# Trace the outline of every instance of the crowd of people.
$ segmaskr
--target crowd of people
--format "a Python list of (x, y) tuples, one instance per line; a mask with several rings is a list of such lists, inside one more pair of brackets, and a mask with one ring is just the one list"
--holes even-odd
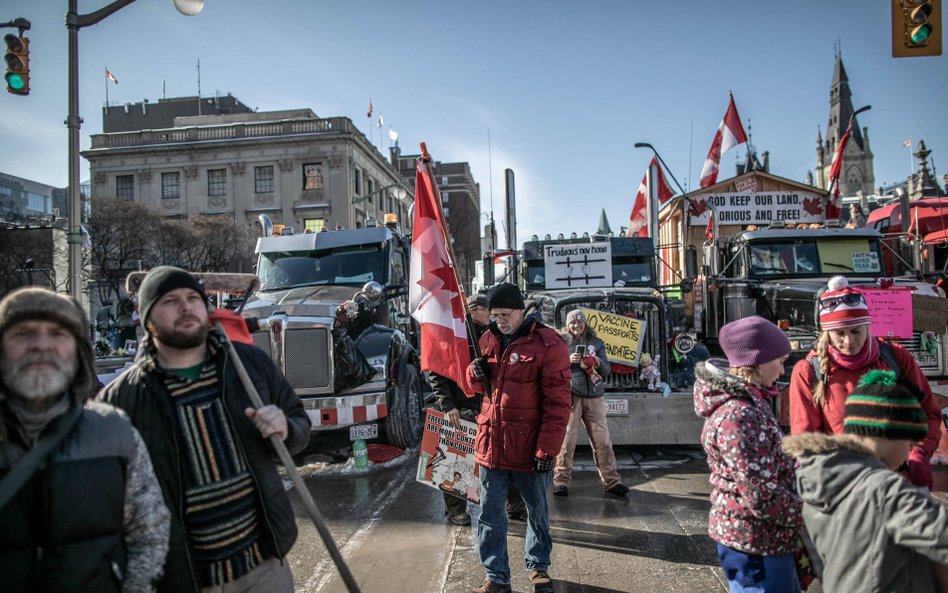
[[(267, 439), (278, 437), (292, 455), (304, 449), (312, 427), (300, 401), (271, 359), (253, 346), (234, 342), (235, 361), (222, 335), (209, 326), (208, 297), (194, 275), (166, 265), (148, 272), (137, 295), (146, 336), (133, 366), (99, 392), (86, 316), (76, 300), (40, 288), (19, 289), (0, 300), (0, 525), (0, 590), (14, 592), (88, 591), (230, 593), (291, 592), (294, 584), (286, 557), (297, 536), (296, 522)], [(932, 483), (930, 460), (941, 435), (941, 416), (927, 382), (907, 350), (871, 335), (869, 311), (861, 294), (836, 277), (819, 299), (820, 338), (813, 352), (794, 366), (790, 386), (791, 435), (785, 437), (771, 406), (791, 348), (785, 333), (756, 315), (724, 325), (718, 339), (726, 358), (698, 363), (694, 392), (695, 412), (705, 420), (700, 442), (707, 454), (712, 490), (708, 528), (731, 592), (798, 592), (815, 571), (826, 591), (921, 592), (948, 590), (948, 512), (926, 494)], [(629, 492), (618, 471), (605, 416), (603, 383), (610, 370), (603, 346), (579, 309), (568, 312), (563, 333), (542, 323), (514, 284), (504, 283), (468, 302), (478, 341), (466, 377), (476, 395), (467, 395), (454, 382), (433, 372), (427, 377), (448, 422), (476, 422), (475, 459), (479, 469), (481, 511), (477, 523), (477, 550), (486, 578), (472, 593), (510, 593), (507, 521), (525, 520), (525, 565), (534, 593), (552, 593), (549, 495), (568, 496), (579, 426), (587, 431), (604, 493), (623, 499)], [(444, 492), (447, 520), (461, 526), (472, 523), (463, 500)], [(243, 367), (265, 404), (255, 409), (237, 377)]]

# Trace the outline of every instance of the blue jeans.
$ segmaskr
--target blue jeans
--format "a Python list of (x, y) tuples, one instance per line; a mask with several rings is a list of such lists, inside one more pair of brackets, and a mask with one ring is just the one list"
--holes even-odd
[(507, 517), (505, 506), (508, 484), (512, 480), (519, 488), (527, 510), (527, 521), (525, 551), (525, 563), (527, 570), (545, 570), (549, 569), (552, 546), (552, 540), (550, 532), (547, 495), (552, 475), (548, 472), (515, 472), (504, 470), (493, 470), (480, 466), (480, 483), (481, 511), (477, 528), (479, 560), (485, 569), (487, 579), (498, 584), (510, 584), (510, 572), (507, 545)]
[(743, 553), (718, 543), (717, 548), (720, 561), (729, 585), (729, 593), (800, 593), (800, 585), (796, 570), (796, 562), (793, 555), (767, 556)]

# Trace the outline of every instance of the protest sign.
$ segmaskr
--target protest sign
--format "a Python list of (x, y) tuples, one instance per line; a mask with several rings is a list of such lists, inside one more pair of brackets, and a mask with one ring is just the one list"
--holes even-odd
[(461, 420), (459, 430), (452, 427), (442, 412), (427, 408), (422, 438), (416, 480), (421, 483), (479, 505), (479, 472), (474, 460), (474, 441), (476, 433), (476, 425), (472, 422)]

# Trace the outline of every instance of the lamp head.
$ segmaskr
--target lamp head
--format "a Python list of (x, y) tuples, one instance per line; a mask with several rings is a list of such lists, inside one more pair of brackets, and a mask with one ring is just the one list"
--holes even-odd
[(203, 10), (204, 4), (204, 0), (172, 0), (175, 7), (179, 12), (187, 16), (195, 16)]

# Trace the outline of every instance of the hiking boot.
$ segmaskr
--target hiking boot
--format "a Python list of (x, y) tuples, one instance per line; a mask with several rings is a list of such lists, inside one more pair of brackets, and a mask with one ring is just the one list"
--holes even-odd
[(564, 485), (556, 485), (553, 489), (553, 495), (565, 497), (568, 496), (568, 487)]
[(545, 570), (529, 570), (528, 575), (530, 580), (533, 585), (534, 593), (553, 593), (553, 587), (552, 580)]
[(448, 517), (449, 522), (457, 526), (466, 526), (471, 525), (471, 519), (470, 515), (466, 512), (461, 512)]
[[(471, 593), (511, 593), (511, 588), (509, 584), (502, 584), (493, 582), (485, 578), (485, 581), (479, 586), (473, 589)], [(548, 590), (552, 593), (552, 588)]]
[(631, 491), (628, 487), (620, 483), (606, 490), (606, 493), (617, 497), (624, 498)]

